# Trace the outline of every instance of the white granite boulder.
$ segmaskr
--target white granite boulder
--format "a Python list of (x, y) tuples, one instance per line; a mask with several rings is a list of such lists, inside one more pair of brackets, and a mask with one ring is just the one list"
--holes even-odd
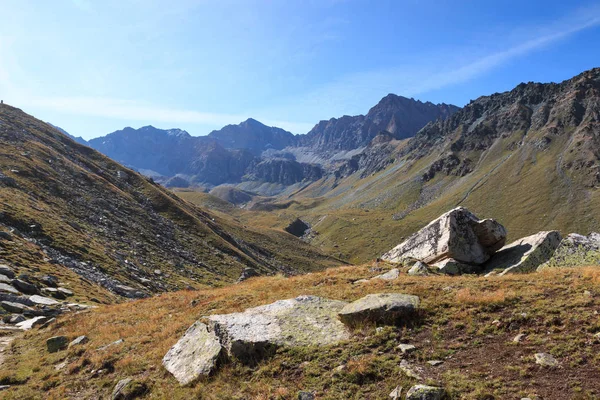
[(345, 306), (338, 314), (341, 321), (348, 325), (356, 325), (364, 322), (385, 323), (389, 323), (394, 324), (402, 322), (402, 319), (411, 317), (418, 309), (420, 302), (419, 297), (412, 295), (393, 293), (381, 293), (379, 294), (370, 294)]

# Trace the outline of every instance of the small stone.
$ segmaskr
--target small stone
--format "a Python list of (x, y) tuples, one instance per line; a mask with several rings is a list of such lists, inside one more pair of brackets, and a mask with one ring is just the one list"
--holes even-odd
[(497, 326), (501, 325), (501, 321), (499, 320), (495, 320), (490, 324)]
[(417, 380), (422, 380), (422, 378), (417, 370), (410, 365), (406, 360), (402, 360), (399, 366), (400, 369), (407, 377), (416, 379)]
[(15, 276), (14, 270), (10, 267), (6, 265), (2, 264), (0, 264), (0, 274), (6, 276), (11, 279), (13, 279)]
[(588, 297), (592, 297), (592, 292), (588, 290), (585, 290), (583, 293), (584, 296)]
[(347, 369), (346, 365), (341, 365), (337, 367), (334, 370), (337, 372), (342, 372), (346, 370)]
[(408, 275), (417, 276), (424, 276), (429, 274), (429, 270), (428, 265), (420, 261), (418, 261), (407, 271)]
[(58, 285), (58, 279), (54, 276), (50, 275), (46, 275), (39, 278), (40, 282), (41, 282), (47, 286), (54, 288), (56, 288)]
[(71, 347), (85, 344), (89, 342), (89, 338), (87, 336), (83, 335), (78, 337), (69, 343), (68, 347), (71, 348)]
[(526, 335), (522, 333), (520, 333), (514, 337), (513, 342), (518, 343), (520, 343), (524, 339)]
[(398, 278), (400, 273), (399, 269), (395, 268), (383, 274), (374, 277), (373, 279), (392, 280), (394, 280)]
[(445, 395), (445, 390), (442, 388), (424, 385), (415, 385), (409, 389), (406, 395), (406, 400), (442, 400)]
[(43, 324), (49, 320), (49, 318), (44, 316), (38, 316), (18, 323), (15, 325), (19, 328), (23, 330), (29, 330), (36, 326), (42, 325)]
[(15, 315), (14, 315), (9, 319), (9, 323), (12, 324), (17, 324), (26, 320), (26, 319), (23, 315), (17, 314)]
[(56, 321), (56, 318), (51, 318), (43, 322), (39, 327), (39, 329), (43, 329), (47, 327)]
[(535, 356), (536, 364), (538, 364), (545, 367), (555, 367), (559, 365), (559, 364), (558, 360), (551, 355), (547, 353), (537, 353), (533, 356)]
[(52, 296), (52, 297), (57, 299), (62, 300), (66, 299), (66, 295), (58, 290), (59, 289), (54, 288), (46, 287), (48, 288), (43, 288), (41, 289), (42, 293)]
[(155, 269), (153, 272), (155, 275), (160, 276), (162, 275), (162, 271), (158, 269)]
[(36, 286), (30, 283), (24, 281), (20, 279), (15, 279), (10, 283), (17, 289), (24, 294), (33, 295), (38, 293), (38, 290)]
[(46, 297), (38, 295), (33, 295), (28, 298), (33, 302), (33, 303), (41, 305), (55, 305), (60, 304), (59, 302), (53, 299)]
[(46, 342), (48, 353), (53, 353), (63, 349), (67, 347), (68, 343), (68, 338), (65, 336), (57, 336), (49, 338)]
[(0, 385), (0, 391), (6, 390), (6, 389), (10, 388), (10, 385)]
[(394, 400), (397, 400), (401, 399), (401, 396), (403, 388), (402, 386), (397, 386), (388, 396)]
[(17, 313), (21, 314), (26, 312), (29, 311), (33, 311), (33, 309), (32, 308), (27, 306), (20, 303), (5, 301), (1, 301), (0, 304), (6, 311), (13, 313)]
[(65, 295), (66, 296), (72, 296), (74, 293), (70, 290), (62, 287), (58, 287), (60, 288), (57, 288), (58, 292), (59, 292)]
[(412, 352), (417, 349), (416, 348), (414, 345), (408, 344), (401, 344), (397, 346), (398, 350), (399, 348), (403, 354), (407, 354)]
[(126, 378), (119, 381), (115, 386), (112, 393), (112, 400), (131, 400), (141, 396), (147, 392), (147, 386), (143, 383), (141, 383), (130, 378)]
[(426, 362), (428, 363), (428, 364), (435, 367), (435, 366), (439, 366), (439, 365), (443, 364), (443, 361), (439, 360), (431, 360)]
[(7, 283), (3, 282), (0, 282), (0, 292), (8, 293), (12, 294), (16, 294), (17, 295), (21, 293), (15, 288)]
[(105, 350), (109, 348), (123, 343), (124, 341), (123, 339), (119, 339), (115, 341), (99, 348), (96, 350)]
[(315, 399), (315, 395), (311, 392), (304, 391), (300, 391), (298, 394), (298, 400), (313, 400)]
[(367, 279), (359, 279), (359, 280), (353, 282), (354, 284), (358, 284), (367, 283), (370, 281)]
[(12, 236), (9, 232), (1, 231), (0, 232), (0, 240), (3, 240), (12, 241)]

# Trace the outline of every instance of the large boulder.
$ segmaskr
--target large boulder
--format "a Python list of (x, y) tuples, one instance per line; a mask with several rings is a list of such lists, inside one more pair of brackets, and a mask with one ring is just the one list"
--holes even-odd
[(572, 233), (563, 238), (553, 255), (547, 262), (539, 267), (554, 267), (558, 266), (563, 267), (585, 265), (595, 265), (600, 263), (600, 233), (594, 233), (587, 236), (581, 235), (576, 233)]
[(21, 292), (25, 294), (32, 295), (38, 294), (38, 289), (35, 285), (20, 279), (15, 279), (10, 283), (17, 289)]
[(203, 323), (198, 321), (191, 326), (180, 339), (167, 353), (163, 359), (162, 364), (178, 381), (182, 385), (190, 384), (202, 376), (209, 375), (215, 367), (222, 349), (219, 341), (216, 335), (212, 332), (208, 331), (208, 327)]
[(412, 259), (421, 261), (428, 264), (436, 263), (444, 259), (451, 258), (464, 263), (480, 265), (487, 261), (493, 253), (504, 245), (506, 237), (506, 229), (497, 221), (490, 219), (481, 220), (465, 208), (459, 207), (444, 214), (429, 224), (387, 253), (382, 256), (384, 260), (397, 263)]
[(544, 231), (518, 240), (500, 249), (484, 266), (487, 271), (499, 271), (499, 275), (503, 275), (509, 273), (522, 273), (535, 271), (538, 267), (546, 262), (550, 259), (561, 242), (561, 234), (557, 231)]
[(244, 312), (220, 315), (213, 315), (208, 317), (209, 329), (215, 332), (228, 355), (235, 357), (246, 363), (253, 363), (265, 356), (271, 354), (278, 346), (286, 346), (290, 347), (301, 346), (329, 345), (350, 339), (350, 333), (343, 323), (337, 319), (337, 315), (347, 303), (342, 301), (330, 300), (314, 296), (300, 296), (293, 299), (281, 300), (270, 304), (249, 309)]
[(402, 319), (410, 317), (417, 311), (420, 302), (419, 297), (412, 295), (393, 293), (383, 293), (379, 294), (370, 294), (347, 305), (338, 313), (340, 320), (346, 324), (351, 326), (365, 322), (386, 323), (397, 323), (402, 322)]

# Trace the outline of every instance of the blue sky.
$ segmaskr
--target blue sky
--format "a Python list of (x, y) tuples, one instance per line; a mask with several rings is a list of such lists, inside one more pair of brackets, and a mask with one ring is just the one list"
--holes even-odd
[(204, 135), (227, 124), (238, 123), (249, 117), (299, 133), (305, 133), (320, 119), (364, 113), (382, 97), (390, 92), (425, 101), (452, 103), (461, 106), (482, 95), (509, 90), (522, 81), (561, 81), (600, 64), (600, 6), (599, 2), (555, 1), (452, 1), (270, 0), (256, 1), (58, 0), (0, 0), (3, 19), (0, 29), (0, 99), (87, 140), (127, 126), (138, 127), (150, 124), (163, 128), (181, 127), (194, 135)]

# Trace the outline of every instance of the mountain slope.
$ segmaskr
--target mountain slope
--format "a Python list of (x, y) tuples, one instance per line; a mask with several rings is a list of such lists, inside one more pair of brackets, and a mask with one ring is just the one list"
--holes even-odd
[(318, 234), (310, 242), (330, 253), (353, 262), (368, 260), (379, 256), (439, 215), (458, 205), (465, 206), (483, 218), (496, 218), (508, 228), (509, 241), (543, 230), (559, 229), (564, 233), (577, 232), (584, 234), (600, 229), (600, 125), (600, 69), (593, 69), (559, 84), (528, 83), (519, 85), (513, 91), (480, 97), (447, 119), (430, 123), (407, 141), (383, 135), (361, 153), (339, 167), (335, 176), (328, 176), (284, 198), (271, 200), (271, 209), (287, 205), (276, 217), (245, 212), (241, 218), (249, 223), (253, 220), (270, 220), (270, 226), (283, 227), (297, 217), (309, 222)]
[(18, 268), (20, 272), (37, 275), (39, 271), (70, 274), (65, 270), (75, 271), (84, 280), (121, 295), (119, 285), (125, 284), (145, 293), (177, 289), (204, 284), (215, 285), (236, 280), (243, 268), (250, 266), (264, 273), (282, 272), (291, 273), (322, 268), (336, 263), (291, 236), (280, 231), (254, 231), (243, 228), (230, 220), (224, 221), (197, 208), (138, 174), (120, 165), (90, 148), (76, 143), (50, 126), (8, 105), (1, 105), (0, 110), (0, 205), (0, 230), (10, 232), (13, 240), (0, 240), (0, 258)]

